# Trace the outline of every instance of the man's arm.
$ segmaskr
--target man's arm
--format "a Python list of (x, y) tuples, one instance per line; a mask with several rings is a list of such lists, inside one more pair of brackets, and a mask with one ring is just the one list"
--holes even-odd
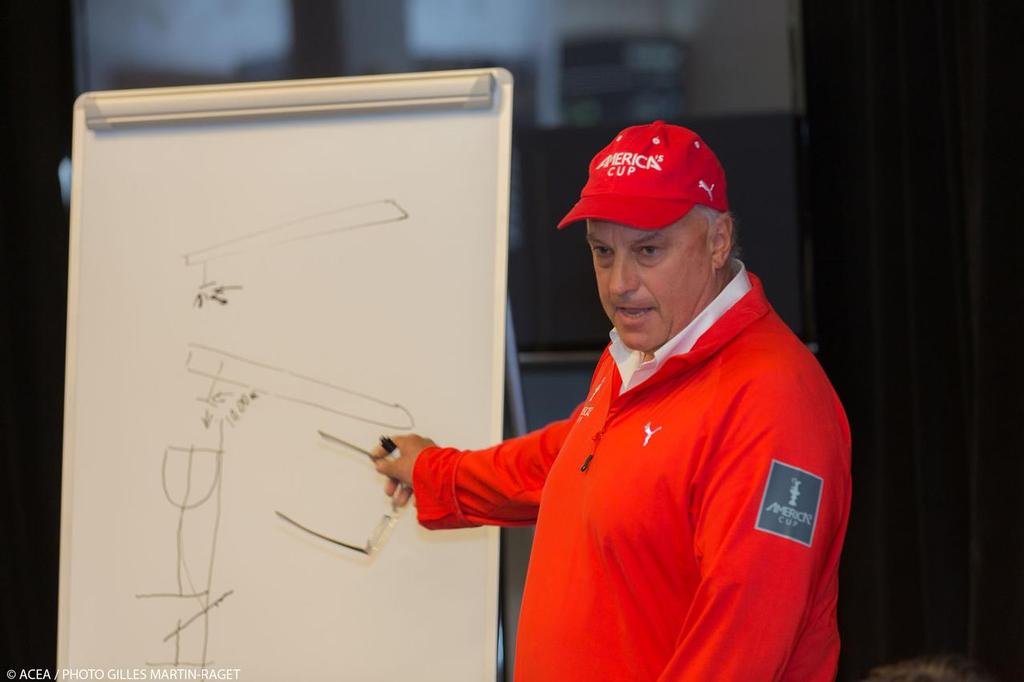
[[(418, 519), (423, 526), (434, 529), (487, 525), (518, 526), (535, 524), (541, 494), (547, 474), (576, 418), (578, 407), (571, 417), (525, 435), (483, 450), (467, 451), (436, 446), (433, 442), (415, 435), (392, 437), (401, 452), (398, 460), (378, 459), (377, 470), (389, 478), (387, 493), (395, 496), (396, 503), (403, 504), (409, 499), (408, 487), (415, 491)], [(406, 484), (405, 490), (396, 490), (398, 484)]]
[(838, 561), (850, 507), (849, 432), (842, 410), (830, 389), (808, 396), (802, 388), (755, 387), (731, 405), (736, 415), (717, 447), (710, 447), (693, 488), (690, 513), (695, 527), (695, 555), (700, 566), (701, 580), (676, 642), (676, 651), (659, 679), (664, 681), (701, 679), (831, 681), (839, 648), (835, 616)]

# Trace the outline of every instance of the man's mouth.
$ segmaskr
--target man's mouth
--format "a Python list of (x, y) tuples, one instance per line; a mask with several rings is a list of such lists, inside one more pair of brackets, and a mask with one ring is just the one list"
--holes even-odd
[(630, 307), (617, 307), (617, 311), (622, 315), (628, 319), (638, 319), (648, 312), (654, 309), (652, 308)]

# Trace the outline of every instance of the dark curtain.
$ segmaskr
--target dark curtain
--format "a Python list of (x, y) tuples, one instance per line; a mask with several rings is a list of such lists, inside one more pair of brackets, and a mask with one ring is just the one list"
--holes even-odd
[(69, 153), (73, 91), (71, 61), (70, 9), (67, 2), (6, 2), (0, 5), (0, 171), (0, 403), (0, 533), (0, 605), (2, 609), (0, 657), (5, 669), (53, 667), (56, 655), (56, 640), (59, 516), (67, 255), (67, 216), (62, 205), (57, 173), (60, 160)]
[(840, 622), (843, 644), (840, 679), (857, 680), (871, 665), (932, 652), (966, 652), (1007, 680), (1024, 679), (1024, 508), (1020, 501), (1024, 475), (1024, 365), (1020, 350), (1024, 321), (1024, 287), (1015, 273), (1024, 245), (1020, 223), (1022, 208), (1020, 74), (1014, 65), (1022, 27), (1020, 3), (936, 2), (803, 3), (807, 114), (807, 192), (816, 316), (821, 360), (845, 404), (852, 424), (854, 499), (841, 573)]

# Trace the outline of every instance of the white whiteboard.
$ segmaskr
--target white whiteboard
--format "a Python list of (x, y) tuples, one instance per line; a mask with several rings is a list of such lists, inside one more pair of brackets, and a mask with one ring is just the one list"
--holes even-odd
[(390, 510), (379, 477), (366, 457), (320, 438), (320, 429), (370, 448), (380, 435), (415, 430), (443, 442), (478, 448), (500, 439), (512, 78), (502, 69), (457, 72), (85, 94), (75, 106), (58, 655), (59, 667), (103, 669), (236, 668), (243, 680), (492, 680), (495, 672), (498, 534), (493, 528), (432, 533), (417, 526), (412, 508), (401, 512), (390, 537), (368, 556), (321, 541), (278, 518), (278, 511), (328, 536), (363, 547)]

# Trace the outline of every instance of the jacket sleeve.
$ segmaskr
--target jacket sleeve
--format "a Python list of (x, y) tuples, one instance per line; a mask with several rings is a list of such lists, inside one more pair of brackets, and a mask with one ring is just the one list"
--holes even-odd
[[(783, 680), (832, 681), (839, 650), (835, 613), (838, 563), (850, 505), (849, 431), (843, 411), (830, 387), (782, 381), (752, 387), (718, 406), (732, 416), (718, 434), (712, 434), (690, 494), (690, 516), (694, 529), (694, 552), (699, 568), (699, 585), (676, 641), (675, 653), (659, 679), (663, 681), (710, 679), (722, 682)], [(792, 655), (799, 640), (799, 654)]]
[(572, 416), (520, 437), (508, 440), (487, 449), (472, 451), (435, 447), (424, 449), (415, 463), (413, 482), (419, 523), (430, 529), (454, 528), (484, 525), (521, 526), (535, 524), (542, 490), (548, 473), (581, 408), (577, 407)]

